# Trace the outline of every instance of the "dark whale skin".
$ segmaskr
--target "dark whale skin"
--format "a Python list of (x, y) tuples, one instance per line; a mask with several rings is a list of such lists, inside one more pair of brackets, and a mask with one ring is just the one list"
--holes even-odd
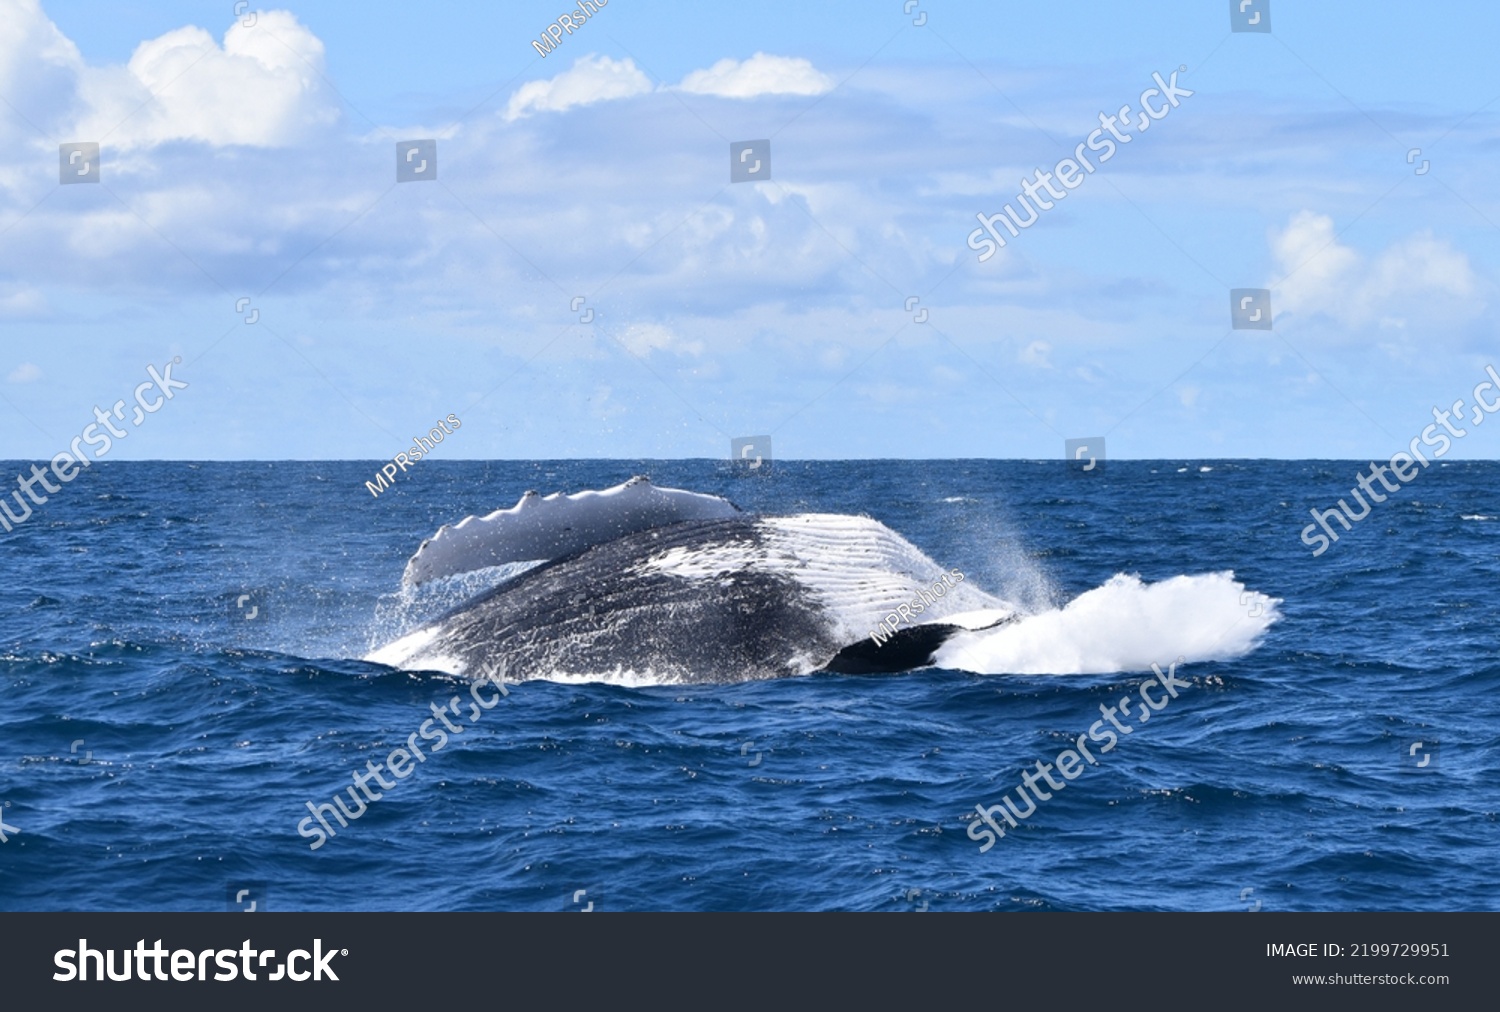
[(697, 551), (707, 545), (760, 545), (763, 538), (752, 517), (682, 522), (625, 536), (527, 571), (437, 619), (438, 638), (420, 652), (458, 658), (471, 678), (491, 672), (517, 682), (561, 673), (602, 674), (620, 671), (649, 672), (664, 681), (723, 683), (789, 676), (833, 659), (843, 645), (835, 640), (817, 602), (798, 581), (773, 571), (728, 570), (719, 578), (695, 579), (645, 570), (646, 559), (676, 547)]

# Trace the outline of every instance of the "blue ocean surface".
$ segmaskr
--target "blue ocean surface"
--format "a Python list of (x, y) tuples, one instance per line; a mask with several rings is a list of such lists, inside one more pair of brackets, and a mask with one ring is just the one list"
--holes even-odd
[[(1087, 474), (1057, 461), (777, 462), (768, 474), (741, 474), (716, 461), (425, 462), (373, 498), (376, 462), (96, 463), (0, 541), (0, 823), (0, 910), (343, 910), (1440, 910), (1500, 908), (1500, 605), (1500, 463), (1456, 462), (1433, 466), (1316, 558), (1299, 537), (1310, 511), (1345, 499), (1365, 461), (1114, 461)], [(314, 851), (298, 824), (403, 742), (464, 684), (437, 673), (398, 671), (360, 658), (458, 600), (413, 599), (399, 589), (405, 560), (443, 524), (513, 505), (522, 493), (608, 488), (638, 473), (666, 486), (725, 495), (749, 511), (859, 513), (879, 520), (976, 585), (1039, 614), (1057, 610), (1125, 574), (1145, 586), (1220, 572), (1277, 601), (1276, 619), (1239, 657), (1179, 664), (1184, 689), (986, 850), (968, 832), (978, 806), (995, 806), (1040, 759), (1050, 763), (1111, 706), (1154, 676), (1138, 658), (1111, 673), (1020, 674), (932, 669), (868, 676), (826, 674), (723, 684), (522, 682)], [(1171, 616), (1094, 609), (1028, 649), (1045, 659), (1104, 651), (1148, 620), (1193, 637), (1224, 616), (1176, 599)], [(1184, 652), (1168, 633), (1153, 656), (1164, 666)]]

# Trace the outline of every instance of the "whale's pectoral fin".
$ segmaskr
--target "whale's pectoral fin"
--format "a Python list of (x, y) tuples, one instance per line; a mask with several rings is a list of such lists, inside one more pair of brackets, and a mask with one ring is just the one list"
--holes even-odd
[(837, 673), (858, 674), (903, 672), (930, 665), (937, 651), (953, 634), (962, 630), (961, 626), (944, 623), (929, 623), (898, 629), (880, 645), (871, 637), (847, 646), (825, 665), (825, 670)]
[(742, 511), (730, 501), (718, 496), (653, 486), (647, 478), (639, 477), (605, 490), (541, 497), (534, 491), (525, 492), (515, 507), (481, 516), (469, 516), (425, 539), (406, 565), (402, 584), (413, 586), (441, 578), (508, 563), (556, 560), (629, 535), (690, 520), (724, 519), (741, 516)]

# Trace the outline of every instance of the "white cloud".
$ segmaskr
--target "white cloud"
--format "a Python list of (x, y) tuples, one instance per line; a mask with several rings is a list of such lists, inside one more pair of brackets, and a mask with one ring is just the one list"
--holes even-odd
[[(628, 58), (618, 60), (592, 54), (579, 58), (571, 68), (550, 79), (528, 82), (510, 97), (504, 116), (508, 122), (542, 111), (561, 112), (573, 107), (648, 93), (654, 90), (649, 78)], [(744, 99), (773, 94), (819, 95), (831, 90), (835, 82), (805, 59), (756, 54), (743, 62), (725, 58), (707, 69), (690, 72), (677, 87), (689, 93)]]
[(1271, 246), (1281, 274), (1289, 276), (1272, 296), (1275, 312), (1286, 311), (1325, 315), (1348, 328), (1379, 327), (1401, 329), (1414, 320), (1429, 323), (1472, 318), (1484, 309), (1478, 281), (1466, 255), (1426, 231), (1395, 242), (1370, 261), (1353, 248), (1338, 243), (1333, 218), (1305, 210), (1293, 216), (1285, 229), (1271, 235)]
[(1049, 358), (1052, 346), (1046, 341), (1038, 340), (1032, 342), (1019, 352), (1018, 359), (1022, 363), (1048, 369), (1053, 368)]
[(591, 54), (578, 59), (571, 68), (550, 79), (529, 82), (517, 90), (511, 97), (504, 115), (508, 122), (538, 111), (562, 111), (576, 106), (635, 96), (653, 90), (650, 81), (628, 57), (619, 61)]
[(0, 317), (22, 317), (43, 315), (48, 309), (47, 301), (39, 291), (29, 286), (0, 285)]
[(31, 363), (24, 363), (11, 372), (7, 378), (8, 382), (15, 384), (34, 382), (41, 378), (42, 373), (39, 367)]
[(639, 356), (644, 356), (655, 350), (672, 351), (685, 354), (700, 355), (704, 349), (701, 341), (685, 341), (668, 328), (657, 324), (638, 324), (627, 329), (620, 341), (628, 350)]
[(0, 35), (0, 90), (10, 106), (35, 124), (42, 125), (73, 104), (79, 74), (84, 64), (77, 47), (59, 31), (41, 10), (37, 0), (0, 0), (0, 21), (6, 28)]
[(40, 129), (78, 140), (96, 140), (116, 151), (186, 140), (222, 146), (284, 147), (338, 121), (338, 109), (322, 79), (325, 46), (288, 11), (260, 11), (252, 28), (235, 19), (220, 45), (207, 30), (189, 25), (140, 43), (126, 65), (90, 66), (33, 0), (0, 0), (0, 21), (7, 25), (0, 47), (0, 87)]
[(719, 61), (707, 69), (690, 72), (677, 87), (689, 93), (734, 98), (749, 98), (771, 94), (819, 95), (831, 90), (835, 83), (832, 78), (820, 72), (806, 59), (775, 56), (759, 52), (743, 62), (727, 58)]

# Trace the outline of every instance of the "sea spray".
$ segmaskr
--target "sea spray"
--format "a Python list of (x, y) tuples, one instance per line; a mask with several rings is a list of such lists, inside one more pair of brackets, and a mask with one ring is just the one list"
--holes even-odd
[(1147, 670), (1167, 650), (1183, 656), (1188, 663), (1239, 658), (1252, 651), (1279, 616), (1280, 600), (1247, 589), (1228, 572), (1181, 576), (1149, 585), (1135, 575), (1118, 574), (1102, 586), (1081, 595), (1063, 607), (1044, 611), (992, 630), (958, 634), (940, 649), (934, 661), (939, 666), (987, 674), (1104, 674)]

